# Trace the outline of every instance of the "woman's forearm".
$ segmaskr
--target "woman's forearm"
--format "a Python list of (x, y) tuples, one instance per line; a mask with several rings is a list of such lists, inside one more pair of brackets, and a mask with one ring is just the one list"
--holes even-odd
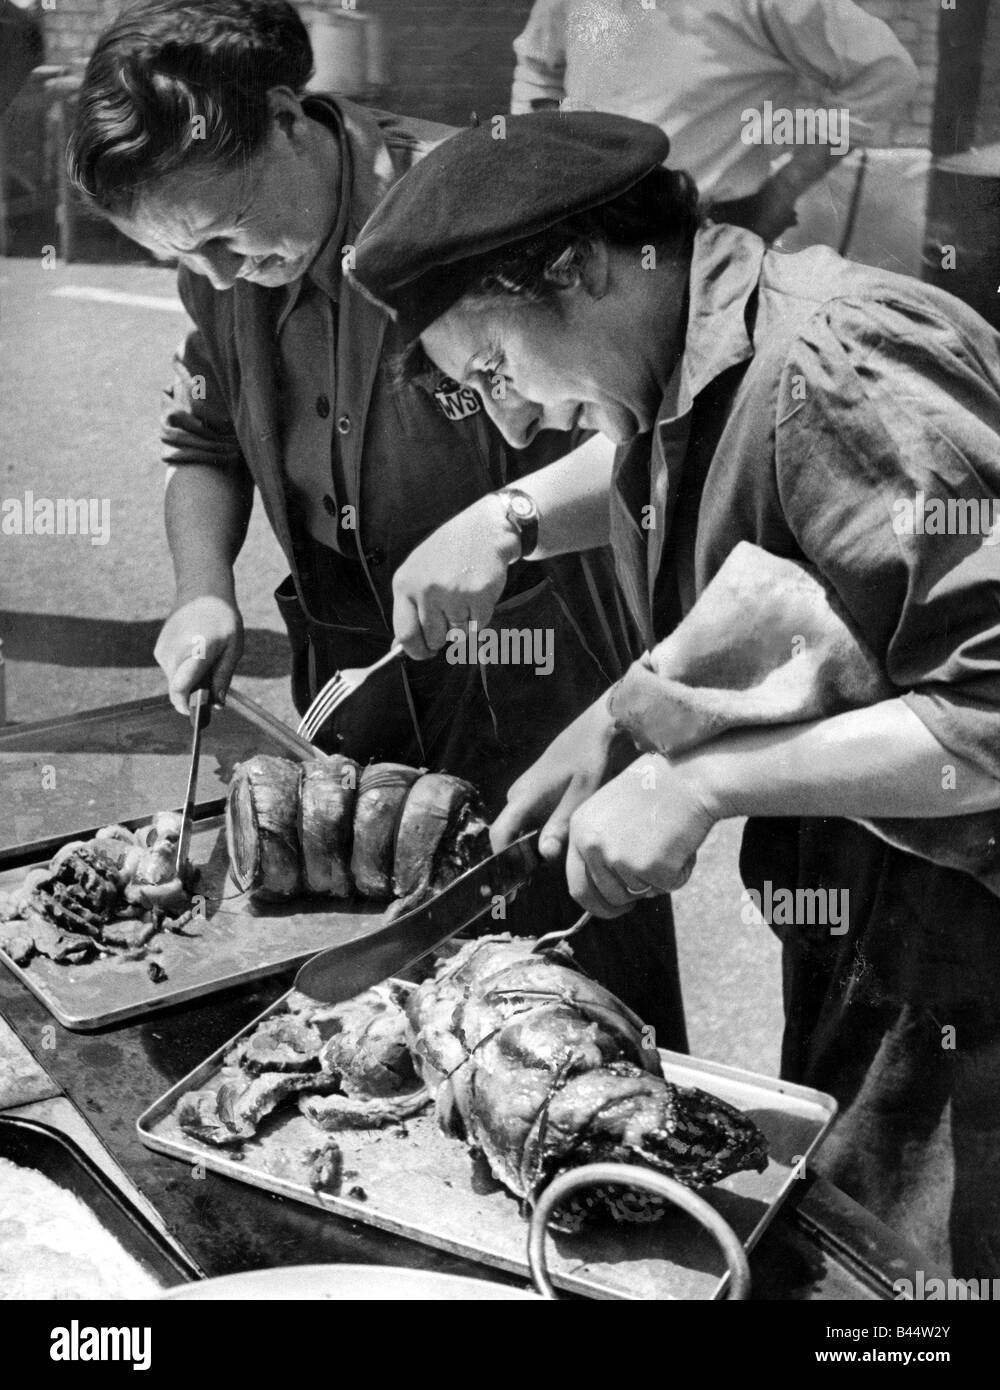
[(538, 560), (557, 555), (596, 548), (608, 544), (610, 528), (610, 499), (615, 447), (604, 435), (594, 435), (578, 448), (557, 461), (519, 479), (516, 486), (534, 498), (539, 514), (538, 546), (530, 558)]
[(233, 564), (243, 544), (252, 509), (252, 490), (240, 479), (225, 469), (192, 464), (169, 469), (165, 497), (165, 519), (168, 542), (174, 566), (178, 600), (209, 595), (230, 599), (233, 595)]
[(729, 733), (694, 751), (668, 759), (677, 772), (696, 786), (717, 816), (818, 816), (932, 818), (1000, 808), (1000, 781), (946, 749), (904, 701), (896, 699), (808, 724)]

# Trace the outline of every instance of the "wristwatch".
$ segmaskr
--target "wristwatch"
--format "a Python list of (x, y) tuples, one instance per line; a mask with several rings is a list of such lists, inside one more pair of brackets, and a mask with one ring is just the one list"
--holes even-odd
[(526, 558), (534, 551), (538, 543), (539, 515), (535, 502), (527, 493), (516, 487), (503, 487), (496, 494), (505, 504), (507, 520), (519, 534), (521, 546), (521, 558)]

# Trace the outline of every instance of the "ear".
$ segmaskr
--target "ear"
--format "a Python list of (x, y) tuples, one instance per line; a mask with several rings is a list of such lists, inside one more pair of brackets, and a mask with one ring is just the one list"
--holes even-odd
[(592, 240), (570, 247), (545, 270), (545, 278), (561, 290), (568, 291), (583, 287), (592, 298), (599, 299), (607, 292), (610, 271), (608, 249), (604, 241)]
[(304, 116), (300, 99), (290, 87), (278, 86), (269, 89), (266, 95), (267, 104), (271, 123), (284, 133), (286, 137), (295, 139), (300, 128), (298, 124)]

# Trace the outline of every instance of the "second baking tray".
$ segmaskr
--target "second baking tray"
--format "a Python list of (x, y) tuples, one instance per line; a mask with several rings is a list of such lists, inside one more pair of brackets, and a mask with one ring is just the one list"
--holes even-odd
[[(223, 819), (217, 816), (194, 826), (190, 854), (199, 874), (195, 892), (205, 899), (204, 916), (189, 927), (190, 936), (161, 932), (149, 944), (157, 949), (144, 959), (130, 961), (113, 955), (64, 966), (40, 955), (19, 966), (0, 949), (0, 961), (22, 981), (62, 1025), (73, 1030), (89, 1031), (123, 1022), (213, 992), (274, 974), (301, 963), (322, 949), (370, 933), (381, 924), (384, 905), (356, 900), (346, 904), (334, 899), (303, 899), (287, 904), (255, 904), (229, 880)], [(25, 867), (0, 873), (0, 891), (11, 891), (24, 879)], [(149, 964), (156, 963), (166, 975), (158, 984), (150, 977)]]
[(0, 1157), (25, 1168), (33, 1169), (73, 1194), (91, 1211), (100, 1224), (143, 1268), (161, 1288), (170, 1288), (204, 1277), (198, 1268), (184, 1261), (159, 1234), (142, 1213), (129, 1203), (72, 1140), (46, 1125), (24, 1117), (0, 1116)]
[[(460, 1144), (441, 1133), (431, 1109), (399, 1126), (383, 1130), (339, 1132), (336, 1137), (343, 1159), (344, 1179), (340, 1196), (316, 1192), (308, 1185), (306, 1155), (324, 1136), (293, 1108), (266, 1121), (257, 1136), (229, 1152), (191, 1139), (178, 1126), (175, 1108), (186, 1093), (221, 1084), (223, 1059), (239, 1039), (286, 1006), (287, 994), (173, 1087), (138, 1119), (138, 1135), (149, 1147), (263, 1189), (528, 1278), (527, 1227), (516, 1202)], [(661, 1050), (665, 1076), (674, 1083), (711, 1092), (751, 1115), (768, 1139), (770, 1158), (764, 1173), (742, 1172), (703, 1192), (749, 1248), (754, 1245), (798, 1180), (837, 1112), (834, 1100), (823, 1093), (711, 1062)], [(550, 1240), (549, 1268), (555, 1283), (570, 1292), (603, 1299), (709, 1299), (722, 1297), (724, 1264), (714, 1243), (682, 1215), (672, 1211), (654, 1225), (607, 1225), (579, 1235), (558, 1235)]]

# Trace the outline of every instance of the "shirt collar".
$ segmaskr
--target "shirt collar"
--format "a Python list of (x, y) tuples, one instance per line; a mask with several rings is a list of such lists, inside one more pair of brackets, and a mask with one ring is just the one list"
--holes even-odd
[(699, 230), (695, 235), (689, 277), (688, 312), (683, 349), (666, 387), (657, 422), (658, 428), (669, 424), (690, 410), (695, 397), (725, 370), (753, 356), (753, 345), (746, 323), (746, 306), (759, 281), (766, 248), (765, 243), (751, 232), (720, 223)]
[(311, 280), (333, 300), (338, 300), (343, 277), (342, 252), (350, 209), (353, 177), (351, 150), (340, 114), (334, 103), (320, 96), (307, 96), (302, 104), (306, 114), (320, 122), (333, 132), (337, 138), (340, 152), (340, 185), (338, 191), (338, 209), (336, 223), (311, 264), (305, 277)]

